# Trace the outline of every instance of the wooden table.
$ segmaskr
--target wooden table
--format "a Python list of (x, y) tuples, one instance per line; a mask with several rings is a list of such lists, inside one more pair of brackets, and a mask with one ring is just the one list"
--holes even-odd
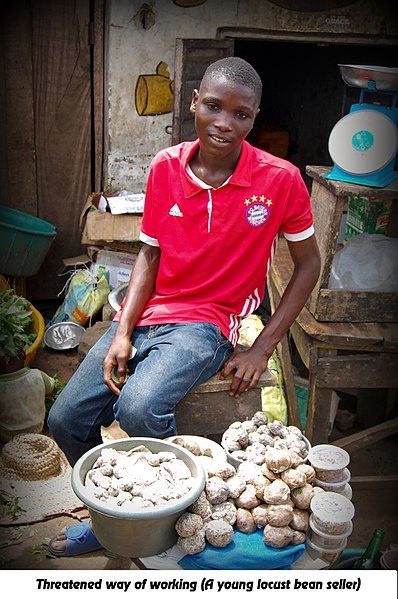
[[(398, 417), (384, 422), (384, 414), (377, 417), (382, 402), (377, 401), (377, 390), (398, 389), (398, 323), (362, 323), (320, 322), (315, 319), (306, 307), (289, 329), (298, 352), (309, 373), (309, 381), (307, 419), (305, 433), (313, 444), (328, 442), (328, 427), (333, 389), (343, 389), (374, 390), (375, 396), (372, 406), (372, 411), (376, 420), (383, 421), (366, 430), (341, 440), (337, 444), (350, 450), (359, 448), (398, 431)], [(276, 307), (290, 279), (293, 267), (286, 241), (282, 239), (280, 243), (269, 274), (269, 291), (272, 309)], [(286, 386), (287, 401), (291, 404), (297, 403), (287, 339), (284, 338), (278, 349)]]

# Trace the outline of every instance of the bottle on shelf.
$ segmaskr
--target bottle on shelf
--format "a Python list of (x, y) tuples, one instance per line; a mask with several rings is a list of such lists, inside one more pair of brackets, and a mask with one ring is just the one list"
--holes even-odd
[(362, 556), (355, 561), (352, 569), (356, 570), (360, 569), (365, 570), (374, 570), (380, 568), (380, 556), (381, 548), (384, 536), (384, 530), (376, 529), (365, 551)]

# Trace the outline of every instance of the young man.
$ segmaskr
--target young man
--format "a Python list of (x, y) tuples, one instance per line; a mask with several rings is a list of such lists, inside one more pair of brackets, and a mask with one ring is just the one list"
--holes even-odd
[[(251, 130), (259, 110), (262, 86), (257, 72), (244, 60), (234, 57), (214, 62), (206, 71), (199, 90), (193, 90), (191, 106), (199, 139), (160, 151), (152, 162), (148, 180), (141, 234), (143, 245), (133, 271), (123, 307), (108, 331), (91, 350), (55, 403), (49, 415), (50, 430), (72, 465), (89, 449), (101, 443), (101, 425), (108, 426), (115, 418), (129, 435), (163, 438), (176, 434), (175, 407), (190, 390), (219, 371), (221, 378), (233, 373), (229, 394), (237, 396), (255, 386), (277, 344), (302, 309), (319, 276), (320, 258), (314, 234), (309, 195), (297, 168), (290, 163), (253, 147), (244, 140)], [(286, 237), (294, 264), (294, 272), (278, 308), (252, 346), (247, 351), (231, 355), (238, 340), (240, 321), (258, 307), (263, 298), (267, 272), (281, 233)], [(91, 528), (76, 525), (52, 540), (50, 550), (58, 555), (72, 555), (97, 548)], [(119, 384), (111, 379), (116, 368)], [(129, 359), (132, 346), (136, 352), (133, 359)]]

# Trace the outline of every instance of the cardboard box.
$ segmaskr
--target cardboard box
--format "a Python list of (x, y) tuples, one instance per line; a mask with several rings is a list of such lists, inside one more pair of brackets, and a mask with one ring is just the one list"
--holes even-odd
[(139, 235), (142, 219), (142, 214), (122, 214), (114, 215), (108, 212), (101, 212), (95, 207), (98, 203), (98, 197), (102, 194), (94, 193), (87, 200), (80, 217), (80, 223), (83, 227), (82, 240), (82, 244), (92, 245), (98, 242), (104, 243), (113, 241), (132, 242), (139, 240)]
[(113, 215), (107, 212), (103, 213), (96, 211), (91, 211), (87, 213), (83, 236), (92, 241), (106, 241), (104, 242), (119, 241), (130, 242), (139, 240), (139, 236), (142, 219), (142, 215), (125, 214), (121, 215)]
[(389, 221), (392, 199), (369, 198), (358, 196), (350, 196), (348, 200), (346, 228), (345, 231), (345, 240), (362, 233), (379, 234), (386, 234)]
[(137, 256), (135, 254), (106, 250), (100, 250), (96, 257), (96, 261), (92, 264), (90, 269), (93, 275), (97, 276), (99, 272), (104, 271), (108, 279), (110, 288), (113, 289), (129, 282), (131, 272)]

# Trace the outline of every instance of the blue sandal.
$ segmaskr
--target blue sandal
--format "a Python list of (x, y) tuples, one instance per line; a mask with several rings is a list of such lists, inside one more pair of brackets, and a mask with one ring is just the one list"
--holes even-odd
[(104, 548), (98, 541), (90, 525), (90, 520), (85, 520), (83, 521), (72, 525), (66, 528), (65, 532), (66, 540), (66, 548), (62, 551), (53, 550), (52, 543), (57, 540), (57, 535), (50, 540), (48, 547), (48, 551), (52, 556), (61, 557), (66, 557), (79, 555), (102, 549)]

